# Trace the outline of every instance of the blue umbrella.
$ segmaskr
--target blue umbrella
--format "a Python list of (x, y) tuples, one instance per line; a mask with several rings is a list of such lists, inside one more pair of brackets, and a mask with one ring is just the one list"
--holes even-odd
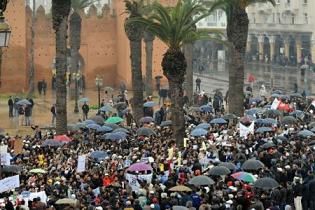
[(21, 100), (16, 103), (18, 105), (22, 105), (20, 106), (25, 105), (31, 105), (32, 104), (29, 100), (25, 99), (24, 99), (22, 100)]
[(172, 126), (172, 121), (170, 120), (165, 120), (167, 121), (162, 121), (160, 125), (161, 127)]
[(90, 124), (96, 124), (96, 122), (92, 120), (86, 120), (82, 122), (87, 125)]
[(269, 109), (271, 108), (271, 105), (266, 105), (262, 108)]
[(211, 119), (210, 124), (225, 124), (228, 122), (222, 118), (216, 118), (212, 120)]
[(87, 126), (86, 127), (90, 129), (96, 130), (101, 128), (101, 126), (97, 124), (87, 124)]
[(90, 155), (90, 157), (95, 159), (100, 160), (105, 159), (107, 156), (108, 158), (108, 156), (107, 152), (103, 151), (93, 151)]
[(75, 128), (79, 129), (84, 128), (86, 128), (86, 125), (88, 124), (82, 123), (77, 123), (75, 126)]
[(110, 127), (106, 126), (103, 126), (99, 128), (98, 127), (97, 132), (104, 133), (113, 131), (114, 130)]
[(261, 102), (262, 100), (259, 98), (250, 98), (249, 101), (250, 104), (256, 103), (257, 104)]
[(255, 115), (262, 112), (262, 110), (258, 108), (253, 108), (245, 111), (246, 115)]
[(303, 130), (299, 132), (298, 135), (299, 136), (303, 138), (312, 137), (315, 135), (312, 131), (307, 130)]
[(157, 105), (154, 101), (149, 101), (147, 102), (146, 102), (142, 105), (145, 107), (153, 107)]
[(200, 123), (199, 126), (198, 124), (196, 128), (209, 129), (210, 128), (210, 124), (206, 123)]
[(301, 117), (305, 115), (303, 111), (299, 110), (294, 110), (296, 111), (291, 112), (289, 115), (297, 117)]
[(263, 119), (265, 120), (264, 124), (267, 125), (274, 125), (278, 124), (277, 120), (270, 118), (265, 118), (267, 119)]
[(130, 131), (124, 128), (117, 128), (115, 129), (114, 129), (113, 133), (121, 132), (122, 133), (129, 134), (130, 132)]
[(117, 132), (115, 133), (111, 133), (105, 134), (105, 140), (113, 140), (111, 141), (117, 140), (121, 140), (126, 139), (127, 134), (122, 132)]
[(156, 136), (156, 134), (152, 129), (143, 127), (141, 129), (140, 127), (137, 131), (137, 135), (140, 136)]
[(199, 128), (197, 128), (193, 130), (190, 135), (194, 137), (197, 137), (204, 136), (208, 133), (205, 129)]
[(64, 142), (56, 141), (52, 139), (48, 139), (44, 141), (42, 145), (42, 147), (46, 147), (48, 146), (55, 147), (59, 147), (65, 144)]
[(212, 112), (213, 108), (211, 106), (207, 105), (202, 105), (204, 106), (200, 106), (199, 109), (201, 112), (205, 112), (208, 113)]
[(256, 121), (255, 119), (255, 124), (260, 125), (264, 125), (266, 122), (266, 120), (264, 119), (257, 119)]
[(146, 117), (142, 117), (140, 120), (141, 123), (150, 123), (154, 121), (155, 120), (151, 117), (147, 116)]
[(80, 104), (81, 103), (85, 103), (89, 102), (89, 99), (87, 98), (83, 98), (79, 99)]
[(106, 104), (98, 110), (101, 110), (99, 111), (106, 112), (114, 112), (114, 108), (108, 104)]
[(256, 132), (259, 133), (272, 132), (273, 131), (272, 128), (268, 127), (261, 127), (257, 129)]
[(274, 93), (270, 96), (273, 98), (278, 98), (282, 95), (275, 93)]

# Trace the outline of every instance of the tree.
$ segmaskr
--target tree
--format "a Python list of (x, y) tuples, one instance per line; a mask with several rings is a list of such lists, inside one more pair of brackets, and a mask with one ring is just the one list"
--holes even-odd
[(144, 7), (143, 0), (125, 0), (126, 14), (127, 12), (128, 16), (125, 20), (125, 32), (129, 40), (130, 44), (130, 52), (131, 66), (132, 80), (133, 98), (131, 102), (134, 117), (137, 123), (139, 123), (139, 121), (143, 115), (143, 84), (141, 64), (142, 45), (143, 31), (143, 27), (132, 22), (127, 21), (133, 18), (142, 16), (142, 11)]
[(244, 67), (246, 48), (248, 32), (249, 21), (247, 11), (246, 13), (246, 8), (250, 5), (254, 3), (265, 3), (269, 2), (274, 5), (276, 1), (272, 0), (216, 0), (211, 7), (210, 12), (217, 9), (221, 9), (226, 12), (227, 20), (227, 25), (226, 29), (227, 37), (229, 44), (229, 81), (228, 98), (229, 112), (238, 116), (242, 116), (244, 112), (244, 105), (243, 107), (244, 99)]
[(52, 0), (52, 14), (53, 28), (55, 31), (56, 53), (56, 107), (57, 111), (56, 122), (56, 134), (65, 134), (67, 130), (67, 91), (66, 82), (67, 60), (67, 29), (68, 17), (70, 12), (71, 4), (71, 0)]
[(176, 7), (165, 7), (156, 1), (152, 6), (153, 14), (146, 17), (135, 17), (130, 20), (132, 22), (144, 26), (147, 31), (149, 31), (167, 45), (168, 48), (165, 54), (163, 55), (162, 64), (163, 73), (168, 80), (171, 99), (171, 117), (173, 124), (173, 134), (176, 141), (177, 145), (182, 145), (185, 134), (185, 123), (183, 105), (183, 83), (185, 79), (186, 69), (187, 66), (185, 57), (182, 48), (184, 44), (191, 43), (201, 38), (208, 37), (203, 31), (197, 31), (195, 26), (197, 22), (207, 16), (209, 15), (204, 9), (201, 3), (197, 0), (179, 0), (175, 6)]
[[(92, 5), (95, 1), (87, 0), (71, 0), (72, 14), (71, 12), (69, 24), (70, 30), (70, 45), (71, 59), (70, 72), (73, 77), (74, 73), (78, 74), (79, 64), (79, 52), (81, 44), (81, 37), (82, 19), (80, 15), (80, 11)], [(77, 94), (77, 88), (72, 85), (70, 87), (70, 95), (71, 99), (74, 99), (75, 94)], [(77, 82), (75, 82), (74, 85), (77, 86)], [(77, 78), (71, 78), (74, 80)]]
[(32, 14), (31, 23), (31, 45), (29, 49), (30, 60), (29, 65), (29, 78), (28, 83), (29, 89), (28, 93), (31, 97), (33, 95), (35, 87), (34, 81), (35, 73), (34, 54), (35, 37), (35, 33), (36, 15), (36, 5), (35, 0), (33, 0)]
[(145, 31), (144, 36), (145, 47), (146, 55), (146, 76), (145, 87), (146, 95), (149, 96), (153, 94), (152, 81), (152, 68), (153, 48), (153, 44), (154, 38), (155, 38), (153, 34), (147, 31)]

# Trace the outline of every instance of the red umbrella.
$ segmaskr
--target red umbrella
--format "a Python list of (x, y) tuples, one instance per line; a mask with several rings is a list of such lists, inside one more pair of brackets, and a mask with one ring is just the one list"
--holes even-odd
[(56, 141), (63, 142), (69, 142), (73, 140), (69, 137), (65, 135), (58, 135), (54, 137), (55, 142)]
[(289, 104), (288, 104), (281, 102), (280, 103), (278, 106), (278, 110), (282, 111), (286, 111), (289, 112), (290, 111), (290, 107)]

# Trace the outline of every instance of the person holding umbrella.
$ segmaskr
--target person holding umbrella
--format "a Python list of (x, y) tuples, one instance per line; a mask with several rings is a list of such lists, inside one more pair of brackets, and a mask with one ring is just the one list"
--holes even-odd
[(82, 107), (83, 116), (83, 120), (87, 120), (88, 118), (89, 107), (87, 103), (88, 102), (84, 102), (83, 106)]

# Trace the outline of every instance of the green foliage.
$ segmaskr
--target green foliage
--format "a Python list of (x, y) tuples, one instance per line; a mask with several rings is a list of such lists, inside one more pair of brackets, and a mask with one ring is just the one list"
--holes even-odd
[(71, 0), (71, 6), (74, 11), (78, 11), (86, 8), (90, 6), (96, 2), (96, 0)]
[[(153, 3), (150, 7), (149, 13), (143, 16), (132, 16), (128, 21), (139, 25), (145, 27), (145, 31), (146, 30), (150, 32), (157, 37), (166, 44), (169, 48), (176, 49), (180, 49), (183, 44), (190, 43), (202, 38), (209, 37), (207, 32), (203, 31), (197, 31), (195, 26), (197, 22), (209, 15), (209, 12), (204, 8), (202, 3), (198, 0), (179, 0), (175, 6), (176, 7), (167, 7), (157, 2)], [(133, 8), (129, 8), (131, 12), (134, 11)]]

